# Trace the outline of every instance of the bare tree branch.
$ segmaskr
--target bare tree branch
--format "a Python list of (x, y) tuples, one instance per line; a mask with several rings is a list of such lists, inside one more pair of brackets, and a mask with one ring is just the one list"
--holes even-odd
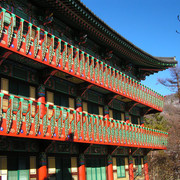
[[(171, 77), (163, 79), (158, 79), (159, 84), (160, 83), (171, 90), (171, 91), (176, 92), (178, 96), (179, 102), (180, 104), (180, 67), (176, 66), (178, 67), (172, 68), (170, 69)], [(178, 20), (180, 20), (180, 18), (178, 15)]]

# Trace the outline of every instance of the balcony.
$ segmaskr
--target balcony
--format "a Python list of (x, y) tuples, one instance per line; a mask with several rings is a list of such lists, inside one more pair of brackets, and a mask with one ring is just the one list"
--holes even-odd
[[(1, 7), (0, 22), (0, 46), (15, 53), (17, 53), (37, 62), (41, 63), (71, 75), (88, 82), (96, 86), (103, 88), (120, 96), (123, 96), (134, 101), (154, 109), (158, 111), (162, 111), (164, 97), (151, 89), (145, 86), (136, 80), (123, 73), (116, 69), (97, 59), (83, 51), (53, 35), (15, 15), (7, 11)], [(8, 16), (5, 14), (8, 13)]]
[(1, 122), (0, 131), (0, 135), (9, 136), (31, 138), (46, 139), (60, 141), (70, 141), (82, 143), (86, 143), (106, 145), (122, 146), (131, 147), (145, 148), (160, 149), (166, 149), (167, 143), (168, 133), (157, 130), (139, 126), (110, 118), (108, 119), (98, 115), (90, 114), (86, 112), (79, 112), (74, 109), (47, 104), (42, 104), (39, 102), (20, 97), (2, 93), (0, 93), (0, 118)]

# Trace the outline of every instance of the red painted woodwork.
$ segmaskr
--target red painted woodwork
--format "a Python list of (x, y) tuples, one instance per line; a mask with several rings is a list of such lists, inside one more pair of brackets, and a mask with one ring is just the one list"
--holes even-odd
[(86, 180), (86, 174), (85, 165), (83, 164), (84, 165), (80, 165), (78, 169), (79, 175), (79, 180)]
[(134, 180), (134, 176), (133, 167), (133, 163), (130, 163), (129, 166), (129, 180)]
[[(95, 85), (117, 94), (133, 100), (137, 102), (145, 105), (157, 110), (158, 111), (162, 111), (162, 106), (164, 97), (156, 93), (152, 90), (136, 81), (132, 83), (130, 77), (122, 73), (117, 70), (115, 70), (119, 75), (116, 75), (119, 84), (121, 82), (121, 89), (118, 85), (115, 89), (112, 83), (113, 76), (114, 78), (114, 68), (96, 59), (88, 54), (69, 44), (47, 32), (31, 24), (27, 21), (23, 20), (28, 26), (28, 31), (26, 35), (22, 35), (25, 40), (18, 44), (17, 37), (19, 36), (12, 36), (13, 33), (16, 34), (21, 30), (15, 31), (11, 26), (13, 22), (13, 14), (9, 12), (12, 17), (9, 26), (5, 26), (0, 43), (0, 46), (13, 52), (19, 54), (28, 58), (56, 69), (71, 75)], [(41, 30), (44, 34), (44, 39), (39, 41), (38, 37), (39, 31), (37, 30), (35, 39), (31, 38), (31, 33), (32, 27)], [(84, 74), (82, 73), (86, 70), (80, 68), (80, 63), (86, 59), (88, 67), (87, 72)], [(100, 71), (97, 71), (95, 76), (95, 69), (100, 68), (102, 72), (102, 78), (100, 82)], [(49, 46), (47, 46), (47, 35), (51, 37), (51, 42)], [(72, 53), (72, 48), (75, 50), (76, 54), (74, 58), (70, 58)], [(55, 50), (53, 43), (58, 41), (59, 45)], [(132, 88), (136, 89), (137, 94), (133, 94), (136, 92), (132, 91)], [(61, 41), (62, 43), (63, 50), (61, 53)], [(42, 47), (37, 50), (36, 48), (39, 45)], [(21, 17), (16, 16), (16, 20)], [(68, 53), (67, 48), (71, 48)], [(96, 65), (94, 67), (94, 62), (96, 62)], [(35, 41), (38, 45), (35, 46)], [(20, 23), (19, 28), (22, 27)], [(57, 55), (59, 58), (57, 60)], [(88, 64), (89, 60), (91, 62)], [(75, 62), (76, 57), (77, 61)], [(59, 51), (60, 55), (58, 55)], [(97, 63), (99, 63), (98, 67)], [(77, 69), (77, 71), (74, 70)]]
[(42, 118), (45, 113), (45, 97), (39, 97), (38, 99), (38, 103), (39, 101), (41, 103), (40, 108), (41, 108), (41, 112), (40, 117)]
[(38, 179), (41, 180), (47, 180), (47, 166), (43, 165), (45, 166), (41, 166), (38, 170)]
[[(142, 127), (138, 125), (129, 124), (125, 122), (112, 119), (113, 118), (102, 118), (101, 116), (85, 113), (87, 112), (79, 112), (68, 108), (46, 104), (42, 104), (45, 106), (44, 114), (42, 114), (43, 119), (40, 117), (41, 111), (41, 102), (34, 101), (19, 97), (0, 93), (0, 115), (2, 115), (1, 125), (0, 130), (0, 135), (19, 137), (33, 138), (54, 140), (61, 141), (66, 141), (70, 138), (72, 133), (74, 132), (73, 141), (77, 142), (98, 144), (124, 146), (143, 148), (166, 149), (168, 133), (163, 132)], [(3, 103), (3, 99), (8, 100), (8, 109)], [(26, 107), (26, 112), (22, 111), (22, 107), (25, 105)], [(118, 129), (116, 137), (115, 135), (115, 129)], [(49, 117), (49, 110), (51, 110), (51, 117)], [(32, 113), (32, 108), (36, 109)], [(58, 110), (59, 115), (56, 114)], [(16, 100), (14, 104), (14, 99)], [(16, 107), (14, 110), (14, 105)]]
[(108, 163), (107, 170), (108, 176), (107, 174), (108, 180), (113, 180), (113, 166), (111, 162), (109, 165)]
[(145, 178), (145, 180), (149, 180), (149, 176), (148, 167), (148, 163), (145, 163), (144, 166)]

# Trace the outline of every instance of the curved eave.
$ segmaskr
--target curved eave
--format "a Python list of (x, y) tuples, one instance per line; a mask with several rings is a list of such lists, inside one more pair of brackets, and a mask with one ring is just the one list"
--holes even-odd
[[(118, 33), (110, 27), (103, 21), (98, 17), (79, 0), (41, 0), (37, 1), (33, 0), (32, 1), (40, 6), (44, 6), (45, 8), (45, 2), (48, 8), (49, 7), (53, 7), (51, 8), (55, 10), (58, 9), (61, 13), (63, 9), (63, 15), (67, 16), (74, 22), (86, 31), (88, 32), (99, 39), (106, 44), (106, 45), (114, 50), (119, 53), (125, 56), (131, 61), (135, 64), (140, 64), (140, 66), (146, 66), (150, 68), (151, 69), (153, 68), (162, 70), (166, 69), (170, 67), (174, 67), (177, 63), (178, 62), (174, 60), (176, 59), (169, 58), (168, 60), (166, 59), (158, 58), (151, 55), (139, 48), (129, 41), (123, 37)], [(59, 17), (58, 13), (54, 12), (55, 16)]]

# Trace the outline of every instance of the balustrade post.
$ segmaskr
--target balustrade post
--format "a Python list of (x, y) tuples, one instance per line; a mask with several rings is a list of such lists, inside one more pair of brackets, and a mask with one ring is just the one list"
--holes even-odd
[(75, 138), (77, 138), (79, 133), (81, 132), (78, 133), (78, 127), (77, 129), (78, 123), (80, 120), (81, 120), (79, 112), (82, 112), (82, 98), (81, 97), (77, 97), (76, 100), (76, 121), (77, 125), (76, 123), (75, 135), (74, 133)]
[(147, 156), (144, 156), (143, 160), (144, 162), (144, 168), (145, 176), (145, 180), (149, 180), (149, 176), (148, 167)]
[(40, 113), (40, 118), (44, 118), (43, 117), (45, 113), (45, 86), (42, 84), (40, 84), (38, 88), (38, 102), (41, 102), (40, 110), (41, 114)]
[(107, 134), (103, 136), (105, 137), (104, 141), (107, 142), (108, 142), (108, 135), (107, 130), (108, 126), (109, 112), (109, 107), (108, 106), (104, 106), (104, 125), (106, 128), (105, 133)]
[(134, 180), (134, 176), (133, 167), (133, 159), (132, 155), (129, 155), (129, 180)]
[(107, 170), (107, 175), (108, 179), (107, 177), (108, 180), (113, 180), (113, 169), (112, 160), (112, 156), (110, 155), (108, 155), (107, 158), (108, 165)]
[(85, 159), (84, 154), (80, 154), (79, 159), (79, 165), (78, 169), (79, 175), (79, 180), (86, 180), (86, 174), (85, 163)]
[(81, 97), (77, 97), (76, 100), (76, 111), (78, 112), (82, 112), (82, 98)]
[(125, 122), (128, 123), (129, 123), (129, 112), (126, 111), (125, 114)]
[(2, 93), (0, 93), (0, 123), (2, 119), (2, 117), (3, 113), (2, 115), (3, 109), (3, 100), (4, 94)]
[(109, 118), (109, 107), (108, 106), (104, 106), (104, 118), (110, 119)]
[(46, 153), (44, 152), (40, 152), (39, 157), (39, 164), (38, 175), (38, 179), (41, 180), (47, 180), (48, 176), (47, 178), (47, 160)]

